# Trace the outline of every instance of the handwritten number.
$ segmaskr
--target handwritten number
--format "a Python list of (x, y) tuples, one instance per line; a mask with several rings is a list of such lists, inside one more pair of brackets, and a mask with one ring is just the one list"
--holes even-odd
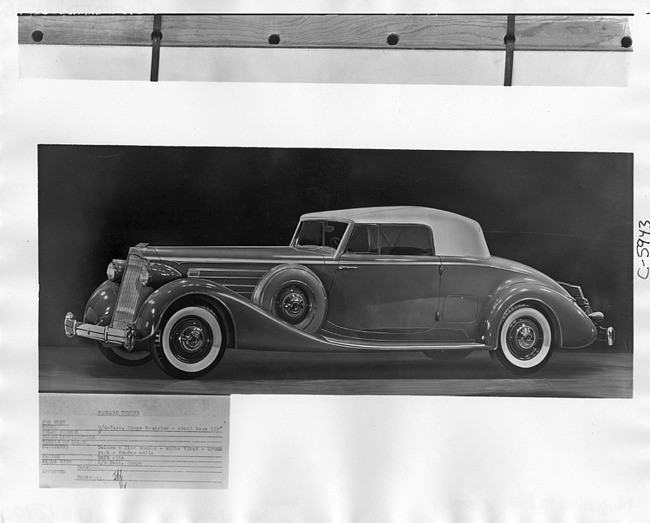
[(127, 484), (123, 479), (122, 470), (123, 469), (117, 469), (113, 474), (113, 480), (119, 482), (119, 488), (121, 489), (125, 489)]
[(650, 235), (650, 220), (638, 221), (638, 236), (636, 244), (636, 256), (641, 259), (642, 268), (641, 266), (637, 271), (637, 277), (644, 280), (650, 278), (650, 267), (646, 265), (646, 261), (642, 258), (650, 258), (650, 249), (646, 246), (650, 245), (650, 240), (643, 239), (646, 235)]

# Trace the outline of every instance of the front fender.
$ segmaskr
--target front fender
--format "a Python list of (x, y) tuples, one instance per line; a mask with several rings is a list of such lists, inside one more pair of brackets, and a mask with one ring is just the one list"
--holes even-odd
[(135, 327), (137, 340), (141, 341), (151, 337), (156, 332), (165, 313), (174, 303), (189, 297), (201, 299), (218, 307), (223, 313), (228, 315), (234, 339), (229, 346), (244, 349), (277, 351), (340, 352), (342, 348), (319, 336), (297, 329), (292, 325), (288, 324), (234, 292), (219, 284), (203, 279), (193, 278), (175, 280), (154, 291), (141, 307)]
[(244, 300), (239, 295), (219, 284), (206, 280), (195, 278), (185, 278), (172, 281), (156, 289), (141, 306), (135, 324), (136, 339), (143, 340), (150, 338), (156, 331), (166, 311), (175, 303), (182, 298), (192, 296), (199, 298), (203, 298), (212, 303), (216, 302), (229, 312), (222, 297), (229, 294), (231, 299), (235, 297)]
[(481, 324), (483, 328), (481, 335), (481, 341), (495, 348), (498, 344), (499, 329), (505, 314), (510, 308), (519, 303), (529, 303), (539, 308), (545, 313), (551, 324), (556, 338), (555, 343), (557, 347), (572, 348), (584, 347), (592, 343), (596, 338), (596, 327), (576, 302), (557, 290), (546, 286), (527, 282), (510, 285), (498, 293), (486, 308)]
[(106, 279), (101, 285), (97, 287), (88, 300), (84, 312), (84, 322), (96, 325), (103, 326), (110, 325), (112, 318), (117, 298), (119, 288), (119, 284)]

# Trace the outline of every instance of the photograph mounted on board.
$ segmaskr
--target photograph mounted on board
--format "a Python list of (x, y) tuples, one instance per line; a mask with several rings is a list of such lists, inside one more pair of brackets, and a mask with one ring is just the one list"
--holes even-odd
[(632, 257), (627, 241), (632, 231), (633, 155), (621, 153), (449, 151), (44, 145), (39, 147), (40, 392), (67, 392), (385, 394), (581, 397), (632, 397)]

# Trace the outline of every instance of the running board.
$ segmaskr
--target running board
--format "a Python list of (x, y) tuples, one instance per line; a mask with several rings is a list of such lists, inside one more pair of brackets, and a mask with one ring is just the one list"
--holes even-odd
[(457, 343), (453, 344), (445, 343), (401, 343), (397, 344), (388, 342), (351, 342), (335, 338), (327, 337), (322, 338), (333, 345), (348, 349), (383, 351), (415, 351), (419, 352), (424, 351), (445, 350), (445, 351), (468, 350), (492, 350), (492, 347), (479, 343)]

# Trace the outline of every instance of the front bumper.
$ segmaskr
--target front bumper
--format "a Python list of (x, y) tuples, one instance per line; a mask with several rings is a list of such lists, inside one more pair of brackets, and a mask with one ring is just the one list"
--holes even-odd
[(68, 312), (65, 317), (64, 324), (65, 334), (69, 337), (80, 336), (109, 344), (122, 345), (128, 350), (132, 350), (135, 342), (135, 334), (132, 326), (128, 326), (125, 330), (113, 328), (109, 326), (102, 326), (80, 322), (76, 320), (73, 313)]

